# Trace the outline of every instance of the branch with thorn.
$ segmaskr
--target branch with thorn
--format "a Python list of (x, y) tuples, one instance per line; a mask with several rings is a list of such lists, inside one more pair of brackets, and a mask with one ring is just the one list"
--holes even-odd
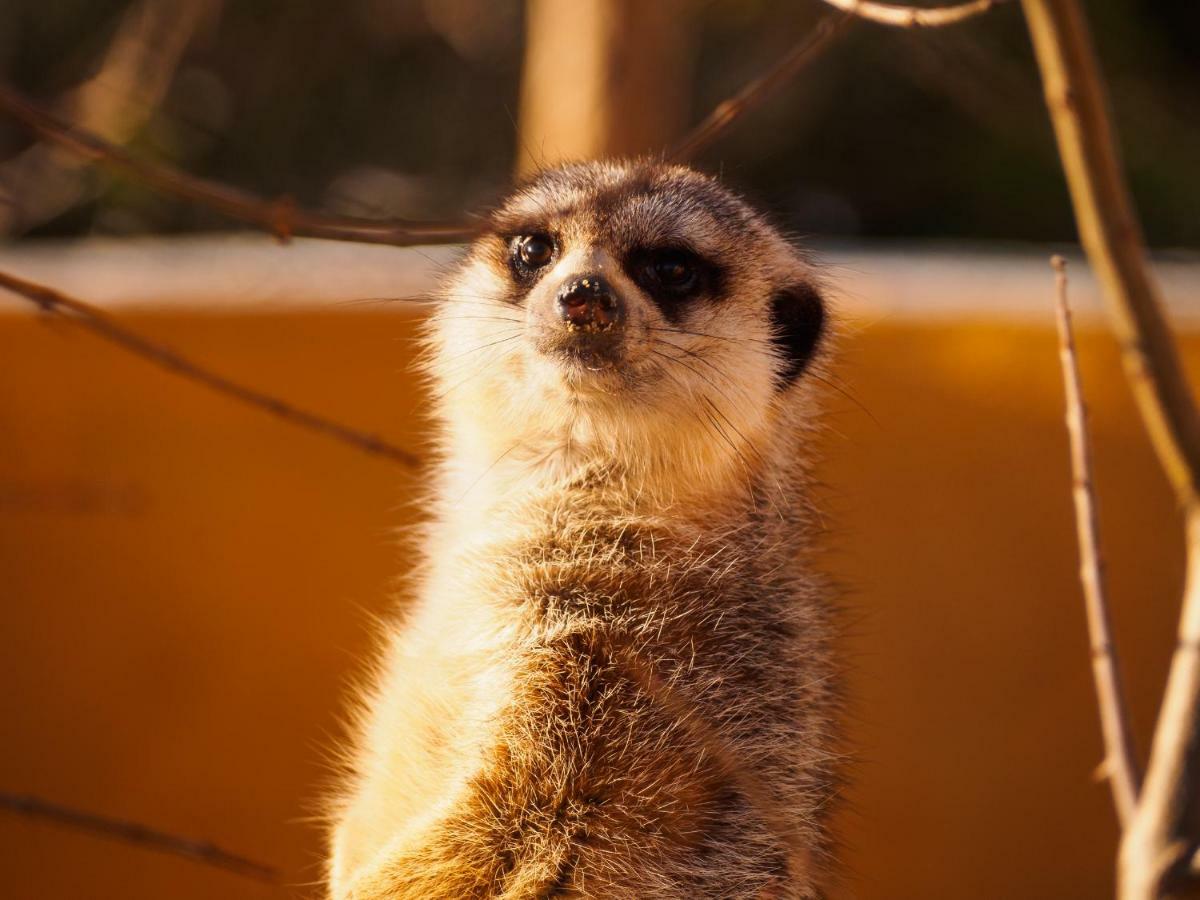
[(1133, 745), (1120, 666), (1112, 632), (1103, 560), (1100, 547), (1098, 516), (1092, 472), (1090, 438), (1067, 295), (1066, 259), (1056, 255), (1051, 262), (1055, 272), (1056, 294), (1055, 310), (1066, 403), (1066, 423), (1069, 437), (1076, 525), (1080, 559), (1080, 577), (1084, 594), (1094, 681), (1105, 751), (1103, 770), (1110, 786), (1119, 821), (1123, 828), (1128, 826), (1136, 808), (1141, 781), (1141, 775)]
[(14, 813), (41, 820), (107, 839), (115, 840), (164, 853), (175, 855), (251, 878), (272, 883), (278, 883), (278, 871), (272, 867), (231, 852), (213, 843), (177, 835), (131, 821), (102, 816), (53, 803), (34, 796), (0, 792), (0, 807)]
[(1186, 521), (1188, 572), (1176, 644), (1141, 793), (1122, 837), (1118, 869), (1120, 900), (1156, 900), (1186, 881), (1196, 882), (1195, 852), (1200, 843), (1200, 453), (1200, 416), (1164, 315), (1158, 287), (1149, 270), (1140, 226), (1119, 162), (1116, 137), (1109, 115), (1109, 105), (1086, 19), (1078, 0), (1022, 0), (1083, 246), (1105, 296), (1113, 329), (1119, 341), (1125, 371), (1151, 442), (1173, 488)]
[(42, 285), (0, 271), (0, 287), (35, 305), (45, 312), (58, 315), (113, 344), (166, 370), (202, 385), (218, 393), (265, 412), (298, 427), (327, 436), (367, 453), (383, 457), (406, 467), (416, 467), (420, 462), (415, 455), (376, 436), (350, 427), (298, 407), (274, 396), (241, 384), (127, 328), (112, 317), (85, 302)]

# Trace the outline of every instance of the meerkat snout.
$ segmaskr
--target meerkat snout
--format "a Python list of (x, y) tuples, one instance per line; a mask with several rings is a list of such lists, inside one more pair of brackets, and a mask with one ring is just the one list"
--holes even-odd
[[(628, 304), (619, 289), (594, 266), (577, 266), (575, 260), (565, 260), (562, 267), (569, 273), (560, 279), (550, 278), (545, 290), (531, 308), (529, 314), (535, 324), (531, 335), (536, 349), (554, 366), (577, 377), (586, 373), (614, 372), (627, 358), (627, 323), (629, 316)], [(588, 274), (575, 274), (582, 267)]]
[(607, 279), (597, 273), (568, 279), (556, 293), (556, 307), (567, 328), (572, 331), (595, 332), (609, 331), (623, 320), (623, 303)]

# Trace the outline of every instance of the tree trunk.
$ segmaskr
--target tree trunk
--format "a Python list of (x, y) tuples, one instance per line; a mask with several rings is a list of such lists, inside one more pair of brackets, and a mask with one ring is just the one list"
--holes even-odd
[(561, 161), (659, 152), (679, 135), (687, 120), (692, 41), (685, 13), (689, 0), (656, 0), (648, 3), (635, 0), (528, 0), (526, 15), (526, 45), (522, 80), (517, 171), (522, 175)]

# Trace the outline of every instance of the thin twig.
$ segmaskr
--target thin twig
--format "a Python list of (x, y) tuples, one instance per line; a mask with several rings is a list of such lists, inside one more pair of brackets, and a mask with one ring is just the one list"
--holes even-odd
[(1109, 782), (1119, 822), (1123, 828), (1129, 824), (1135, 811), (1141, 784), (1141, 775), (1133, 744), (1119, 660), (1112, 633), (1104, 565), (1100, 547), (1098, 516), (1092, 472), (1090, 438), (1067, 295), (1066, 260), (1059, 255), (1050, 260), (1055, 272), (1056, 294), (1056, 319), (1066, 402), (1066, 423), (1069, 436), (1076, 524), (1080, 558), (1080, 578), (1084, 593), (1094, 681), (1105, 749), (1104, 771)]
[(1121, 171), (1114, 131), (1108, 117), (1108, 103), (1083, 14), (1075, 0), (1025, 0), (1026, 12), (1044, 82), (1045, 93), (1071, 195), (1081, 240), (1103, 289), (1121, 348), (1124, 365), (1147, 429), (1182, 507), (1192, 509), (1200, 495), (1200, 419), (1169, 328), (1163, 314), (1160, 293), (1147, 265), (1141, 229)]
[(822, 54), (846, 28), (853, 16), (831, 15), (822, 19), (806, 37), (763, 73), (748, 83), (732, 96), (718, 104), (703, 120), (667, 152), (667, 159), (684, 162), (694, 158), (724, 134), (738, 119), (762, 105)]
[(846, 14), (826, 17), (798, 44), (762, 74), (748, 83), (735, 94), (718, 104), (703, 120), (668, 151), (666, 157), (671, 160), (685, 162), (694, 158), (718, 139), (741, 117), (761, 106), (823, 53), (856, 17), (898, 26), (937, 26), (953, 24), (978, 15), (1008, 0), (979, 0), (950, 8), (926, 10), (853, 0), (825, 0)]
[(110, 316), (89, 304), (42, 285), (0, 271), (0, 286), (47, 311), (61, 315), (70, 321), (108, 341), (167, 370), (297, 426), (331, 437), (365, 452), (384, 457), (407, 467), (416, 467), (419, 462), (415, 455), (380, 438), (299, 408), (285, 401), (256, 389), (242, 385), (128, 329)]
[(277, 869), (228, 851), (213, 843), (172, 834), (135, 822), (107, 817), (63, 806), (32, 796), (0, 792), (0, 808), (33, 818), (47, 821), (100, 837), (115, 840), (166, 853), (172, 854), (258, 880), (277, 883), (279, 874)]
[(470, 240), (478, 230), (462, 223), (440, 223), (321, 215), (302, 209), (287, 197), (270, 200), (230, 186), (199, 178), (164, 164), (142, 160), (120, 147), (65, 121), (34, 103), (11, 86), (0, 83), (0, 109), (46, 139), (81, 156), (132, 176), (162, 193), (208, 208), (270, 232), (284, 241), (295, 235), (356, 242), (403, 246), (454, 243)]
[[(70, 111), (69, 117), (96, 135), (117, 145), (125, 144), (159, 109), (182, 59), (197, 32), (218, 18), (224, 0), (177, 0), (171, 4), (153, 0), (137, 0), (127, 6), (93, 74), (60, 97), (55, 104)], [(0, 205), (0, 233), (11, 235), (22, 233), (61, 214), (95, 190), (81, 172), (89, 163), (46, 142), (38, 142), (0, 164), (0, 194), (6, 199)]]
[(828, 4), (861, 18), (880, 24), (896, 27), (940, 27), (956, 24), (987, 12), (1008, 0), (973, 0), (953, 6), (934, 8), (923, 8), (877, 2), (873, 0), (823, 0)]
[(1123, 834), (1119, 865), (1119, 896), (1124, 900), (1155, 900), (1188, 872), (1200, 835), (1200, 454), (1200, 418), (1162, 310), (1159, 291), (1148, 269), (1140, 227), (1118, 160), (1117, 142), (1108, 112), (1108, 103), (1085, 16), (1077, 0), (1022, 0), (1035, 51), (1082, 242), (1108, 303), (1110, 317), (1121, 347), (1123, 363), (1145, 427), (1187, 519), (1188, 578), (1181, 613), (1178, 637), (1142, 790), (1132, 822)]

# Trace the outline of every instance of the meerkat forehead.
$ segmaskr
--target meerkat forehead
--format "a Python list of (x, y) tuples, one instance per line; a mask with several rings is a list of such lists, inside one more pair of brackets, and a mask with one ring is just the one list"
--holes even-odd
[(773, 231), (749, 205), (713, 179), (685, 167), (636, 161), (574, 164), (548, 170), (514, 193), (492, 218), (493, 229), (504, 235), (543, 230), (575, 244), (605, 244), (621, 252), (640, 246), (680, 245), (708, 254), (744, 257), (752, 249), (760, 265), (771, 251), (779, 252), (782, 244)]

